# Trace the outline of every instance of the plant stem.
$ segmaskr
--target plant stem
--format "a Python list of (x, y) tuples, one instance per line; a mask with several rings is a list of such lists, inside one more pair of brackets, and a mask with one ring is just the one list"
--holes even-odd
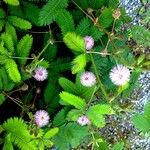
[[(16, 99), (8, 95), (7, 93), (3, 92), (3, 94), (15, 103), (23, 109), (23, 106), (21, 105), (22, 103), (23, 102), (19, 101)], [(20, 103), (20, 104), (19, 105), (19, 103)]]
[(94, 59), (91, 53), (90, 55), (91, 59), (94, 69), (96, 75), (99, 85), (99, 87), (104, 95), (107, 101), (109, 98), (109, 96), (108, 96), (106, 91), (99, 77), (99, 76), (96, 66)]
[(33, 61), (34, 58), (22, 57), (11, 57), (9, 58), (18, 59), (32, 59)]
[(109, 53), (107, 53), (95, 52), (94, 52), (88, 51), (90, 52), (85, 52), (90, 54), (94, 53), (92, 54), (98, 54), (103, 56), (104, 55), (113, 55)]
[(48, 41), (48, 42), (42, 50), (38, 55), (38, 56), (35, 57), (35, 60), (38, 60), (44, 52), (48, 47), (50, 45), (50, 41)]
[(95, 91), (96, 93), (96, 89), (100, 88), (99, 87), (97, 88), (95, 85), (93, 92), (89, 101), (87, 105), (89, 108), (90, 103), (91, 103), (94, 96)]

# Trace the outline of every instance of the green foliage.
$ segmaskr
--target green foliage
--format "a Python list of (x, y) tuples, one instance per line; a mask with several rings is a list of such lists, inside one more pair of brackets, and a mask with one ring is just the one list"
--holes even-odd
[(60, 127), (60, 131), (59, 132), (53, 139), (53, 141), (56, 146), (56, 148), (58, 148), (60, 150), (68, 150), (71, 145), (72, 148), (76, 148), (80, 143), (82, 139), (83, 141), (83, 137), (84, 138), (88, 135), (88, 131), (86, 127), (82, 127), (75, 123), (69, 123), (65, 126)]
[(55, 16), (58, 11), (59, 10), (67, 7), (68, 0), (59, 0), (57, 1), (53, 0), (49, 0), (47, 4), (43, 6), (42, 10), (40, 11), (39, 22), (40, 25), (46, 25), (51, 24), (54, 20), (55, 22)]
[(117, 143), (113, 146), (112, 150), (123, 150), (124, 144), (123, 142), (119, 142)]
[(7, 32), (10, 36), (11, 35), (12, 38), (14, 43), (18, 42), (17, 41), (17, 36), (15, 28), (10, 24), (8, 22), (5, 27), (6, 34)]
[(5, 47), (12, 53), (14, 53), (14, 49), (15, 51), (14, 46), (13, 40), (11, 35), (7, 33), (3, 33), (2, 35), (1, 33), (1, 38), (4, 43)]
[(64, 37), (63, 39), (65, 43), (72, 51), (77, 52), (81, 52), (79, 53), (85, 52), (85, 43), (83, 38), (77, 35), (73, 32), (71, 33), (67, 33)]
[(4, 19), (6, 14), (4, 10), (1, 8), (0, 9), (0, 18), (3, 19)]
[(114, 18), (113, 20), (112, 11), (112, 9), (108, 8), (106, 8), (106, 10), (105, 8), (99, 18), (99, 22), (100, 24), (103, 28), (107, 28), (111, 26), (113, 22)]
[(70, 108), (66, 107), (62, 109), (55, 115), (55, 116), (53, 120), (53, 125), (56, 126), (60, 126), (64, 124), (66, 122), (65, 119), (69, 110), (69, 109)]
[(113, 113), (113, 111), (111, 107), (109, 105), (105, 104), (96, 104), (98, 105), (91, 106), (87, 112), (87, 115), (93, 124), (98, 127), (104, 127), (105, 125), (105, 120), (104, 115), (109, 114), (109, 115)]
[(3, 67), (1, 68), (0, 69), (0, 90), (9, 91), (13, 89), (14, 85), (14, 83), (10, 80), (4, 67)]
[(10, 5), (16, 6), (19, 5), (19, 0), (3, 0), (4, 2)]
[[(27, 125), (25, 123), (22, 119), (15, 118), (11, 118), (9, 119), (5, 122), (2, 125), (3, 128), (6, 132), (8, 136), (9, 137), (7, 137), (10, 143), (10, 141), (12, 142), (16, 145), (22, 150), (34, 150), (36, 149), (32, 142), (31, 141), (32, 137), (29, 133), (28, 128), (27, 130)], [(11, 144), (9, 143), (5, 143), (4, 147), (6, 147), (6, 144)]]
[(76, 82), (74, 83), (71, 81), (65, 78), (60, 78), (59, 81), (60, 86), (66, 91), (73, 94), (78, 96), (86, 100), (87, 101), (89, 100), (89, 96), (90, 98), (92, 94), (95, 89), (95, 87), (86, 87), (82, 85), (80, 81), (80, 77), (82, 72), (80, 74), (79, 72), (76, 76)]
[(5, 138), (5, 144), (4, 142), (3, 150), (14, 150), (11, 140), (11, 134), (7, 134)]
[(23, 19), (16, 16), (9, 16), (8, 19), (9, 23), (18, 28), (25, 30), (31, 29), (32, 28), (32, 24), (28, 21)]
[(133, 40), (134, 39), (137, 43), (137, 44), (141, 45), (139, 44), (146, 46), (150, 46), (150, 39), (149, 41), (150, 37), (150, 32), (148, 31), (149, 30), (144, 27), (135, 25), (136, 26), (134, 26), (131, 28)]
[(68, 112), (67, 117), (68, 120), (71, 121), (77, 121), (79, 117), (83, 115), (83, 112), (80, 110), (76, 109), (72, 109), (72, 110)]
[(59, 78), (59, 83), (64, 90), (70, 93), (75, 93), (77, 90), (75, 84), (69, 80), (63, 77)]
[(60, 10), (58, 10), (56, 14), (56, 22), (59, 26), (61, 29), (62, 34), (64, 34), (64, 36), (67, 32), (71, 32), (74, 31), (74, 22), (72, 16), (69, 12), (64, 9)]
[(150, 102), (149, 102), (145, 105), (144, 110), (144, 114), (135, 114), (132, 118), (133, 123), (135, 126), (136, 127), (141, 131), (144, 132), (149, 132), (150, 130), (150, 120), (149, 122), (150, 114), (149, 116), (150, 112)]
[(62, 101), (68, 104), (73, 105), (75, 108), (84, 110), (86, 107), (86, 105), (85, 100), (78, 97), (74, 95), (67, 92), (64, 92), (64, 91), (60, 93), (60, 96), (61, 100), (64, 100)]
[(3, 104), (4, 100), (5, 102), (5, 98), (4, 94), (0, 93), (0, 105)]
[(32, 45), (33, 41), (33, 37), (31, 35), (27, 34), (18, 42), (16, 53), (16, 54), (18, 57), (22, 57), (25, 59), (21, 59), (17, 60), (19, 61), (19, 64), (24, 65), (26, 64), (27, 59), (26, 59), (28, 56), (31, 50)]
[(16, 82), (20, 82), (21, 81), (21, 77), (20, 73), (18, 69), (18, 67), (16, 63), (13, 59), (7, 59), (6, 64), (5, 62), (5, 67), (8, 74), (8, 75), (12, 81)]
[[(49, 149), (53, 146), (60, 150), (77, 149), (87, 149), (91, 148), (95, 150), (109, 150), (108, 145), (114, 150), (120, 150), (124, 148), (124, 142), (119, 142), (114, 145), (108, 143), (97, 133), (98, 129), (105, 126), (105, 116), (115, 114), (113, 108), (121, 104), (117, 101), (122, 95), (125, 99), (129, 96), (135, 87), (142, 67), (149, 64), (149, 55), (132, 53), (133, 45), (128, 46), (127, 42), (128, 38), (128, 33), (120, 30), (123, 24), (130, 20), (123, 8), (119, 8), (119, 0), (76, 0), (72, 1), (66, 0), (37, 0), (33, 1), (31, 0), (21, 1), (19, 6), (19, 0), (2, 0), (7, 3), (6, 10), (0, 9), (0, 104), (7, 103), (4, 99), (9, 98), (19, 105), (21, 110), (19, 115), (24, 118), (28, 115), (26, 123), (20, 118), (13, 118), (9, 119), (0, 126), (0, 132), (2, 136), (1, 140), (4, 144), (2, 149), (7, 150), (19, 149), (22, 150), (45, 150)], [(128, 84), (128, 88), (118, 87), (113, 84), (109, 76), (110, 70), (117, 64), (122, 64), (130, 68), (133, 68), (130, 80)], [(150, 116), (150, 104), (146, 104), (143, 114), (137, 114), (133, 117), (133, 121), (136, 127), (144, 132), (148, 132), (150, 128), (150, 124), (149, 120)], [(133, 39), (138, 45), (149, 46), (149, 31), (144, 27), (133, 26), (131, 29)], [(34, 122), (34, 112), (38, 109), (45, 109), (49, 112), (51, 123), (43, 128), (39, 128)], [(81, 84), (81, 74), (85, 71), (92, 71), (96, 76), (96, 84), (91, 87), (86, 87)], [(34, 70), (39, 66), (44, 67), (48, 72), (48, 79), (42, 83), (33, 79), (29, 80), (34, 74)], [(90, 51), (86, 50), (85, 36), (91, 36), (94, 40), (94, 46)], [(78, 117), (86, 115), (91, 123), (84, 126), (77, 124)], [(121, 14), (120, 18), (114, 21), (112, 14), (116, 10), (120, 10)], [(149, 18), (148, 13), (145, 20), (141, 23), (148, 23)], [(69, 53), (68, 49), (72, 50)], [(44, 47), (41, 51), (41, 47)], [(29, 58), (30, 54), (32, 58)]]
[(48, 139), (52, 138), (54, 136), (59, 132), (59, 128), (53, 128), (51, 129), (45, 133), (45, 136), (44, 134), (43, 138)]
[(84, 69), (86, 65), (86, 55), (84, 54), (80, 54), (82, 55), (77, 55), (79, 56), (75, 57), (72, 63), (73, 64), (72, 69), (72, 73), (75, 74), (83, 70), (84, 70)]
[(89, 5), (92, 7), (90, 8), (99, 9), (104, 5), (105, 1), (106, 0), (88, 0), (89, 1)]

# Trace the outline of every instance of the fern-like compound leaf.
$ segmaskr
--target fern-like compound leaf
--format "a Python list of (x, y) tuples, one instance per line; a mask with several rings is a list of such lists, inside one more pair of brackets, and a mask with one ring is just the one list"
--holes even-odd
[(82, 109), (82, 110), (86, 108), (86, 104), (83, 98), (82, 100), (80, 97), (74, 95), (67, 92), (62, 91), (64, 92), (60, 93), (60, 97), (64, 102), (73, 106), (78, 109)]
[(21, 65), (25, 65), (27, 61), (28, 60), (24, 58), (28, 57), (29, 54), (32, 46), (33, 41), (33, 37), (32, 36), (27, 34), (27, 35), (24, 36), (19, 42), (17, 46), (17, 48), (16, 53), (18, 57), (22, 57), (25, 59), (20, 59), (18, 60)]
[(10, 5), (17, 6), (19, 5), (19, 0), (3, 0), (4, 2)]
[(69, 48), (74, 51), (76, 52), (80, 52), (81, 53), (85, 52), (85, 44), (84, 39), (80, 36), (76, 34), (73, 32), (68, 32), (64, 37), (63, 39), (65, 43), (68, 47)]
[(3, 33), (1, 36), (2, 41), (3, 41), (6, 48), (12, 53), (14, 53), (15, 49), (14, 47), (14, 43), (11, 35), (7, 33)]
[(18, 67), (16, 63), (13, 59), (7, 59), (7, 61), (5, 63), (5, 67), (8, 74), (8, 75), (12, 81), (16, 82), (20, 82), (21, 81), (21, 77), (20, 73), (18, 69)]
[(80, 71), (84, 70), (84, 69), (86, 65), (86, 55), (84, 54), (80, 54), (82, 55), (78, 55), (77, 58), (76, 56), (72, 63), (73, 64), (72, 69), (72, 73), (75, 74), (79, 72)]
[(40, 13), (39, 20), (39, 24), (42, 25), (47, 25), (51, 23), (55, 20), (55, 16), (58, 10), (62, 9), (67, 7), (68, 3), (68, 0), (56, 0), (58, 1), (54, 0), (49, 0), (47, 4), (43, 7)]
[(7, 23), (5, 27), (5, 29), (6, 33), (10, 34), (15, 44), (17, 41), (17, 37), (16, 30), (11, 24)]
[(16, 145), (22, 150), (36, 150), (36, 148), (32, 142), (31, 141), (32, 137), (29, 133), (28, 128), (27, 130), (27, 126), (23, 120), (15, 117), (16, 118), (11, 118), (7, 120), (7, 121), (2, 124), (3, 129), (9, 134), (11, 134), (10, 137), (11, 142), (12, 142)]
[(32, 24), (28, 21), (23, 19), (16, 16), (9, 16), (8, 18), (8, 22), (14, 26), (24, 30), (27, 30), (32, 28)]
[(60, 28), (61, 28), (62, 34), (64, 34), (64, 36), (67, 32), (71, 32), (74, 31), (74, 22), (72, 16), (69, 12), (70, 11), (67, 11), (64, 9), (57, 11), (56, 17), (56, 21)]

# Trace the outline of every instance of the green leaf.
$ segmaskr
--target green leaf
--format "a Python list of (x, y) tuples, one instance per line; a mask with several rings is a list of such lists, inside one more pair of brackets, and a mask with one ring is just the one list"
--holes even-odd
[(27, 30), (32, 28), (32, 24), (28, 21), (23, 19), (16, 16), (9, 16), (8, 18), (8, 22), (14, 26), (24, 30)]
[(68, 112), (70, 109), (67, 108), (69, 107), (64, 107), (66, 108), (61, 109), (56, 115), (53, 120), (54, 127), (55, 126), (59, 126), (64, 124), (66, 120), (65, 121), (66, 117), (66, 116)]
[(144, 108), (144, 116), (145, 116), (150, 119), (150, 102), (147, 102), (147, 103)]
[(74, 27), (74, 22), (72, 16), (69, 12), (70, 11), (66, 11), (65, 9), (61, 10), (58, 10), (56, 14), (56, 22), (59, 26), (61, 29), (63, 35), (64, 35), (68, 32), (73, 32), (75, 30)]
[(90, 7), (95, 9), (99, 9), (103, 6), (106, 1), (104, 0), (89, 0), (89, 3)]
[(23, 59), (19, 59), (18, 61), (21, 65), (25, 65), (27, 61), (27, 59), (24, 59), (28, 57), (32, 46), (33, 41), (33, 37), (31, 35), (27, 34), (19, 41), (19, 42), (17, 46), (17, 48), (16, 52), (18, 57), (23, 57)]
[(19, 5), (19, 0), (3, 0), (4, 2), (10, 5), (17, 6)]
[(74, 106), (74, 107), (78, 109), (82, 109), (82, 110), (86, 108), (86, 104), (83, 98), (82, 100), (81, 98), (74, 95), (66, 92), (62, 92), (61, 94), (60, 92), (60, 97), (64, 102)]
[(34, 25), (39, 26), (38, 20), (40, 11), (40, 7), (39, 9), (38, 6), (31, 3), (25, 2), (23, 2), (24, 6), (23, 4), (23, 16), (27, 17), (25, 18), (27, 19)]
[(22, 150), (36, 150), (36, 147), (32, 144), (34, 143), (31, 143), (32, 136), (30, 134), (28, 130), (28, 128), (24, 121), (21, 119), (14, 117), (16, 118), (11, 118), (6, 121), (2, 124), (2, 126), (6, 132), (11, 134), (11, 141), (16, 145)]
[(8, 75), (12, 81), (16, 82), (20, 82), (21, 80), (21, 76), (16, 63), (13, 59), (7, 59), (6, 64), (5, 62), (5, 67), (8, 74)]
[(13, 53), (15, 49), (14, 46), (13, 40), (11, 35), (7, 33), (3, 33), (2, 35), (1, 33), (1, 38), (4, 43), (5, 47), (12, 53)]
[(113, 111), (109, 105), (105, 104), (96, 104), (98, 105), (91, 106), (87, 112), (87, 115), (93, 124), (98, 127), (104, 127), (105, 125), (105, 119), (103, 115), (108, 114), (112, 114), (113, 112)]
[(120, 142), (116, 143), (113, 147), (112, 150), (123, 150), (124, 144), (124, 142)]
[(105, 119), (103, 115), (98, 114), (94, 114), (96, 113), (89, 111), (91, 112), (87, 112), (87, 115), (90, 120), (96, 127), (100, 128), (104, 127), (106, 123), (105, 124)]
[(78, 119), (83, 113), (81, 110), (73, 109), (72, 110), (68, 112), (67, 117), (69, 121), (77, 121)]
[(107, 28), (111, 26), (113, 22), (114, 18), (113, 20), (112, 11), (112, 10), (108, 8), (104, 9), (99, 19), (99, 21), (100, 25), (104, 28)]
[(133, 123), (137, 128), (143, 132), (147, 132), (150, 131), (150, 123), (149, 118), (148, 118), (141, 114), (138, 114), (134, 115), (132, 119)]
[(83, 1), (79, 0), (75, 0), (75, 1), (82, 9), (86, 9), (89, 8), (88, 1), (86, 0), (81, 0)]
[(68, 0), (56, 0), (58, 1), (54, 0), (49, 0), (45, 6), (44, 4), (44, 6), (40, 12), (39, 19), (39, 24), (42, 25), (48, 25), (52, 23), (54, 20), (55, 22), (55, 16), (58, 10), (62, 9), (67, 7), (68, 3)]
[(89, 31), (89, 27), (91, 26), (91, 21), (86, 17), (82, 19), (79, 23), (76, 28), (76, 33), (79, 35), (84, 36), (88, 35)]
[(4, 19), (6, 15), (5, 11), (1, 8), (0, 9), (0, 19)]
[(10, 34), (12, 38), (15, 43), (17, 42), (17, 36), (15, 28), (10, 24), (8, 22), (5, 27), (5, 29), (6, 33)]
[(85, 43), (83, 38), (78, 35), (77, 36), (74, 32), (70, 32), (66, 34), (63, 39), (65, 43), (68, 47), (69, 48), (72, 50), (76, 52), (85, 52)]
[(72, 74), (75, 74), (79, 72), (80, 71), (84, 70), (84, 69), (86, 65), (86, 54), (80, 54), (82, 55), (77, 55), (79, 56), (75, 57), (72, 63), (73, 64), (72, 69)]
[(1, 32), (5, 24), (5, 21), (4, 20), (0, 20), (0, 30)]
[(62, 150), (67, 150), (71, 147), (70, 146), (73, 148), (76, 148), (88, 134), (88, 129), (85, 127), (83, 127), (79, 125), (76, 123), (68, 123), (67, 125), (60, 127), (60, 131), (59, 132), (53, 139), (53, 141), (57, 149)]
[(70, 93), (74, 93), (76, 90), (75, 84), (69, 80), (63, 77), (62, 77), (60, 78), (59, 79), (59, 83), (62, 88), (66, 91)]
[(98, 105), (91, 106), (88, 111), (89, 112), (96, 114), (96, 113), (102, 115), (104, 115), (109, 114), (107, 115), (113, 114), (113, 111), (110, 105), (104, 104), (96, 104)]
[(45, 133), (46, 134), (42, 137), (45, 139), (49, 139), (56, 135), (59, 131), (59, 128), (55, 128), (51, 129)]
[(3, 104), (4, 100), (5, 102), (5, 98), (4, 94), (0, 93), (0, 105)]
[(132, 38), (140, 45), (142, 44), (142, 45), (146, 46), (150, 46), (150, 31), (143, 26), (138, 26), (136, 25), (132, 27), (131, 30), (133, 38), (132, 36)]
[(14, 150), (13, 147), (11, 140), (11, 134), (7, 134), (5, 137), (5, 140), (4, 145), (2, 150)]
[(3, 91), (8, 91), (12, 90), (15, 84), (16, 83), (12, 83), (14, 82), (10, 80), (7, 73), (5, 68), (4, 67), (0, 69), (0, 89), (5, 90)]
[(0, 55), (10, 56), (9, 55), (9, 54), (8, 50), (4, 47), (2, 46), (4, 45), (0, 44)]

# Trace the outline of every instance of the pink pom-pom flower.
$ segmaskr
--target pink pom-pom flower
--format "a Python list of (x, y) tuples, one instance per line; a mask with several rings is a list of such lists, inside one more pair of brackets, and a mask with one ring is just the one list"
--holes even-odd
[(42, 127), (46, 126), (49, 122), (50, 117), (49, 116), (48, 112), (47, 112), (44, 110), (40, 110), (36, 111), (36, 113), (34, 115), (34, 120), (36, 124), (38, 127)]
[(86, 48), (86, 50), (89, 50), (93, 48), (94, 44), (94, 39), (90, 36), (86, 36), (84, 37)]
[(128, 81), (129, 83), (130, 77), (130, 70), (126, 67), (120, 64), (118, 64), (118, 65), (112, 68), (109, 75), (111, 80), (115, 85), (120, 86), (125, 85)]
[(82, 74), (81, 75), (80, 80), (82, 85), (88, 87), (92, 87), (95, 83), (96, 85), (96, 79), (95, 75), (91, 72), (87, 72), (89, 71), (85, 72)]
[(81, 125), (81, 126), (88, 125), (90, 124), (90, 120), (86, 117), (88, 116), (83, 115), (79, 117), (77, 121), (77, 123)]
[(34, 70), (34, 74), (33, 77), (38, 81), (42, 81), (46, 80), (48, 76), (48, 72), (45, 68), (41, 67), (39, 67)]

